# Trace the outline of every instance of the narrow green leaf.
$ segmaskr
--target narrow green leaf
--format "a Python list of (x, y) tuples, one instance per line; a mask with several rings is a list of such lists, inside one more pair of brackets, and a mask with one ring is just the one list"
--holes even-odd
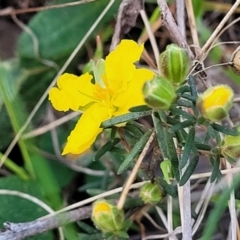
[(115, 139), (117, 131), (117, 127), (112, 127), (111, 130), (110, 140), (113, 141)]
[(155, 112), (152, 114), (152, 118), (153, 120), (154, 126), (156, 133), (157, 140), (164, 159), (169, 159), (167, 148), (166, 135), (165, 137), (164, 127), (162, 122), (157, 112)]
[(192, 102), (187, 100), (182, 99), (178, 99), (176, 103), (179, 107), (180, 106), (189, 107), (189, 108), (193, 106)]
[(189, 162), (189, 164), (187, 168), (182, 176), (180, 180), (179, 185), (182, 186), (187, 182), (193, 173), (196, 167), (199, 160), (199, 155), (195, 155)]
[(190, 156), (190, 152), (191, 153), (194, 142), (195, 134), (195, 129), (194, 127), (190, 127), (192, 128), (190, 129), (189, 134), (186, 141), (183, 152), (182, 157), (179, 164), (180, 169), (184, 168), (187, 163)]
[(131, 112), (140, 112), (147, 111), (151, 110), (151, 108), (145, 105), (143, 105), (139, 106), (133, 107), (128, 110)]
[(228, 201), (230, 197), (230, 194), (239, 186), (240, 180), (240, 174), (236, 175), (230, 187), (229, 188), (225, 188), (221, 194), (214, 208), (210, 213), (206, 223), (205, 226), (204, 231), (202, 235), (201, 240), (207, 240), (212, 239), (212, 236), (217, 226), (217, 224), (211, 224), (213, 223), (217, 220), (215, 219), (220, 219), (223, 213), (227, 206), (226, 204)]
[(124, 128), (124, 130), (128, 132), (135, 138), (139, 139), (141, 138), (143, 134), (136, 126), (129, 124), (127, 124)]
[(172, 132), (175, 132), (188, 127), (192, 126), (197, 122), (190, 120), (185, 120), (187, 121), (180, 122), (177, 124), (172, 126), (170, 129)]
[(207, 128), (208, 132), (210, 135), (212, 139), (216, 139), (217, 145), (220, 145), (222, 140), (221, 139), (219, 132), (213, 129), (213, 127), (209, 124), (208, 123)]
[(135, 112), (129, 113), (116, 117), (115, 117), (103, 122), (101, 125), (101, 127), (106, 128), (122, 123), (127, 122), (129, 121), (138, 119), (145, 116), (151, 115), (152, 111), (152, 110), (148, 111), (140, 112)]
[(179, 94), (179, 93), (182, 94), (186, 92), (190, 92), (190, 87), (188, 85), (184, 85), (180, 87), (176, 90), (176, 93)]
[(107, 152), (111, 150), (111, 148), (120, 142), (120, 139), (119, 138), (115, 138), (115, 139), (112, 140), (114, 141), (109, 141), (97, 151), (93, 159), (94, 161), (98, 160)]
[(188, 113), (180, 108), (174, 107), (173, 106), (170, 110), (173, 114), (184, 117), (186, 119), (195, 122), (193, 121), (197, 121), (196, 120), (195, 116), (192, 115)]
[(203, 143), (206, 144), (208, 144), (210, 139), (211, 139), (211, 135), (210, 135), (209, 131), (207, 131), (205, 136), (204, 139)]
[(221, 132), (227, 135), (235, 136), (239, 136), (239, 132), (235, 129), (224, 126), (221, 125), (216, 123), (212, 123), (211, 125), (213, 128), (214, 129), (219, 132)]
[(198, 143), (200, 142), (194, 142), (195, 147), (200, 150), (209, 151), (211, 151), (212, 147), (208, 144)]
[(222, 175), (219, 168), (220, 164), (220, 159), (218, 158), (214, 158), (213, 156), (209, 157), (211, 158), (211, 163), (213, 164), (213, 168), (212, 173), (210, 179), (211, 184), (213, 182), (217, 179), (219, 179), (223, 176)]
[(166, 142), (168, 154), (170, 161), (171, 161), (173, 173), (176, 180), (176, 181), (180, 181), (179, 163), (178, 155), (176, 151), (176, 148), (174, 143), (173, 138), (170, 133), (169, 130), (170, 129), (164, 129), (164, 131), (166, 138)]
[(163, 179), (159, 177), (155, 179), (156, 183), (160, 185), (164, 190), (165, 192), (174, 198), (178, 196), (177, 187), (173, 185), (169, 184)]
[(131, 150), (129, 154), (120, 166), (118, 170), (118, 174), (120, 174), (127, 170), (130, 165), (134, 160), (134, 159), (141, 150), (143, 149), (147, 142), (152, 132), (153, 131), (149, 131), (145, 133), (141, 138), (134, 146)]
[(180, 96), (183, 98), (195, 103), (197, 99), (198, 98), (191, 95), (188, 93), (184, 93)]
[(198, 97), (198, 92), (197, 91), (194, 77), (191, 75), (190, 74), (188, 81), (189, 79), (188, 83), (189, 81), (190, 91), (192, 96), (196, 98)]

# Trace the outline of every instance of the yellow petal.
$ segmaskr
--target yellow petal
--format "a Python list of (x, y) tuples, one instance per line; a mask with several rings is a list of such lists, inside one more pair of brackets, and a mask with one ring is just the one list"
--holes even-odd
[(135, 62), (139, 60), (141, 55), (143, 51), (143, 44), (139, 45), (135, 42), (131, 40), (122, 40), (115, 50), (113, 50), (106, 58), (105, 65), (105, 69), (106, 77), (105, 82), (106, 80), (105, 85), (115, 92), (119, 93), (125, 90), (126, 90), (127, 85), (128, 81), (130, 81), (133, 75), (133, 73), (136, 68), (134, 64)]
[(80, 118), (75, 127), (68, 138), (64, 149), (62, 155), (68, 154), (69, 153), (76, 154), (80, 154), (89, 148), (90, 148), (96, 139), (98, 135), (98, 134), (104, 129), (100, 128), (100, 124), (104, 121), (110, 118), (108, 109), (103, 107), (99, 104), (94, 104), (86, 110)]
[(64, 73), (66, 74), (61, 75), (58, 80), (57, 82), (58, 88), (56, 87), (52, 88), (49, 93), (49, 99), (56, 110), (63, 111), (67, 111), (70, 109), (75, 110), (73, 111), (78, 111), (80, 107), (83, 107), (92, 102), (97, 101), (94, 98), (93, 94), (95, 87), (91, 82), (92, 76), (88, 73), (84, 74), (80, 76), (79, 77), (72, 74)]
[(142, 91), (143, 86), (145, 82), (150, 80), (154, 77), (155, 73), (147, 69), (135, 69), (133, 77), (129, 83), (128, 82), (127, 90), (118, 95), (114, 101), (113, 104), (118, 110), (114, 113), (114, 117), (129, 112), (129, 109), (136, 106), (145, 105), (144, 97)]

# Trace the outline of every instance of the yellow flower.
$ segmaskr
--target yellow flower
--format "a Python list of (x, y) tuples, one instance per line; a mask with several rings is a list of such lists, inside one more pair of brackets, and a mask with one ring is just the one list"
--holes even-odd
[(219, 121), (223, 120), (228, 114), (233, 104), (233, 99), (234, 95), (233, 91), (229, 86), (225, 85), (218, 85), (208, 89), (202, 94), (198, 97), (197, 104), (197, 105), (203, 116), (204, 117), (212, 122)]
[(139, 60), (143, 50), (143, 45), (139, 45), (135, 42), (131, 40), (122, 40), (120, 44), (107, 56), (105, 61), (101, 59), (101, 67), (100, 72), (101, 77), (99, 80), (99, 72), (94, 77), (88, 73), (78, 76), (71, 74), (64, 74), (60, 76), (57, 82), (57, 87), (52, 88), (49, 93), (49, 99), (56, 110), (63, 111), (73, 110), (74, 111), (83, 111), (82, 115), (68, 138), (62, 154), (79, 154), (91, 147), (99, 133), (103, 130), (99, 125), (104, 121), (113, 117), (128, 113), (130, 108), (137, 106), (145, 105), (142, 90), (143, 84), (147, 81), (152, 79), (155, 74), (151, 71), (143, 68), (137, 69), (134, 63)]

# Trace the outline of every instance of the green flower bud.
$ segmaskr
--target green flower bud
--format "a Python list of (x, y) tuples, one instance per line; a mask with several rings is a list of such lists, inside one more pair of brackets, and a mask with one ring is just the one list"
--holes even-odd
[(156, 204), (161, 201), (163, 193), (159, 186), (158, 185), (154, 183), (148, 182), (149, 183), (145, 183), (140, 189), (140, 196), (142, 199), (144, 203), (155, 204)]
[(199, 95), (197, 102), (197, 106), (204, 117), (209, 120), (213, 122), (223, 120), (228, 114), (233, 104), (233, 101), (234, 95), (233, 91), (229, 86), (225, 85), (216, 85), (218, 86), (211, 87), (204, 92), (203, 94)]
[(175, 85), (179, 86), (180, 85), (184, 82), (190, 68), (190, 61), (187, 50), (182, 48), (181, 48), (175, 44), (172, 44), (168, 45), (166, 50), (160, 54), (159, 61), (159, 66), (161, 74), (171, 82)]
[(163, 77), (156, 76), (150, 81), (148, 81), (144, 84), (143, 89), (144, 99), (147, 104), (148, 105), (152, 108), (158, 110), (168, 110), (176, 98), (176, 93), (174, 88), (170, 82)]
[(240, 158), (240, 127), (237, 128), (237, 129), (239, 133), (239, 136), (234, 136), (226, 135), (223, 140), (221, 148), (221, 151), (224, 156), (229, 157), (235, 159)]
[(96, 201), (93, 205), (92, 216), (92, 220), (97, 228), (104, 232), (116, 232), (122, 229), (123, 228), (124, 220), (124, 214), (123, 210), (119, 209), (114, 205), (108, 201), (105, 200), (105, 199), (101, 199)]

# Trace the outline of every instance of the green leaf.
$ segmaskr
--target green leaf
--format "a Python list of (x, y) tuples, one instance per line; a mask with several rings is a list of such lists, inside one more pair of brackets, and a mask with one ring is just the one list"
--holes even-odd
[(173, 185), (169, 184), (164, 180), (161, 178), (159, 177), (154, 180), (156, 180), (156, 184), (157, 183), (163, 188), (165, 192), (174, 198), (178, 196), (177, 187)]
[(184, 93), (180, 96), (183, 98), (195, 103), (197, 99), (198, 98), (191, 95), (188, 93)]
[(175, 132), (188, 127), (192, 126), (197, 122), (190, 120), (185, 120), (187, 121), (180, 122), (177, 124), (174, 125), (169, 129), (173, 132)]
[(178, 116), (182, 116), (184, 118), (193, 122), (197, 120), (196, 119), (195, 116), (192, 115), (188, 113), (180, 108), (174, 107), (173, 106), (170, 110), (172, 113)]
[(111, 150), (111, 148), (120, 142), (120, 139), (119, 138), (115, 138), (115, 139), (112, 140), (114, 141), (110, 141), (108, 142), (97, 151), (93, 159), (95, 161), (99, 159), (107, 152)]
[(190, 87), (188, 85), (184, 85), (180, 87), (176, 90), (177, 95), (178, 94), (182, 94), (186, 92), (190, 92)]
[(235, 176), (231, 185), (229, 188), (225, 188), (221, 194), (220, 197), (215, 205), (214, 209), (210, 212), (209, 216), (205, 225), (204, 231), (202, 235), (201, 240), (207, 240), (212, 239), (212, 236), (217, 226), (217, 224), (211, 224), (217, 221), (215, 220), (220, 218), (227, 206), (226, 202), (227, 203), (230, 197), (230, 194), (239, 186), (240, 180), (240, 176), (239, 174), (235, 175)]
[(216, 179), (220, 179), (222, 176), (222, 175), (219, 168), (220, 164), (220, 160), (218, 156), (218, 158), (216, 158), (212, 156), (210, 156), (210, 160), (212, 165), (213, 165), (213, 170), (211, 175), (210, 180), (211, 183), (215, 181)]
[[(29, 139), (25, 140), (20, 138), (18, 142), (25, 165), (26, 170), (29, 172), (32, 179), (36, 178), (40, 185), (47, 199), (51, 202), (52, 206), (56, 208), (60, 207), (61, 203), (60, 194), (60, 189), (57, 183), (47, 162), (36, 150), (32, 150), (31, 148), (36, 145), (33, 139)], [(24, 72), (20, 71), (15, 62), (7, 62), (0, 65), (0, 92), (1, 94), (12, 124), (15, 133), (17, 133), (26, 120), (28, 115), (25, 108), (24, 104), (21, 98), (18, 94), (17, 84), (15, 84), (16, 78), (24, 79)]]
[(208, 144), (198, 143), (200, 142), (194, 142), (195, 147), (200, 150), (209, 151), (211, 151), (212, 147)]
[(220, 145), (222, 140), (221, 139), (219, 132), (213, 129), (213, 128), (209, 123), (207, 126), (207, 130), (209, 134), (211, 137), (211, 138), (216, 139), (217, 145)]
[(157, 140), (161, 151), (164, 159), (169, 159), (167, 148), (167, 143), (163, 124), (157, 112), (154, 112), (152, 115), (152, 117), (156, 133)]
[(193, 105), (194, 104), (190, 101), (182, 99), (178, 99), (176, 103), (178, 106), (188, 107), (192, 107)]
[(182, 176), (180, 180), (179, 185), (182, 186), (187, 182), (193, 173), (196, 167), (199, 160), (199, 155), (195, 155), (189, 162), (189, 164), (187, 168)]
[[(78, 6), (61, 8), (43, 11), (34, 16), (28, 25), (34, 33), (36, 35), (39, 47), (39, 56), (42, 58), (57, 62), (61, 64), (72, 52), (80, 41), (86, 34), (101, 13), (109, 2), (108, 0), (103, 0), (99, 1), (95, 1), (90, 3), (82, 4)], [(27, 32), (23, 32), (20, 37), (17, 48), (18, 54), (21, 59), (22, 64), (29, 69), (29, 64), (36, 66), (37, 65), (42, 65), (36, 55), (34, 51), (33, 39)], [(92, 37), (96, 32), (97, 30), (112, 19), (118, 8), (120, 1), (116, 1), (104, 17)], [(54, 2), (54, 4), (72, 2), (69, 0), (59, 0)]]
[(176, 148), (174, 143), (173, 138), (170, 133), (169, 130), (170, 129), (165, 129), (166, 143), (167, 145), (168, 155), (171, 162), (172, 166), (173, 173), (176, 180), (177, 181), (179, 181), (180, 177), (179, 168), (179, 162), (178, 155), (176, 151)]
[(143, 149), (147, 142), (152, 132), (153, 131), (147, 131), (141, 138), (134, 146), (131, 150), (127, 157), (126, 158), (120, 166), (117, 173), (120, 174), (127, 170), (132, 162), (134, 161), (134, 159), (141, 150)]
[(186, 141), (183, 152), (179, 165), (180, 169), (184, 168), (188, 161), (193, 147), (195, 135), (195, 128), (193, 127), (192, 126), (189, 132), (189, 134)]
[(129, 121), (138, 119), (145, 116), (151, 115), (152, 111), (151, 109), (150, 111), (138, 112), (129, 113), (116, 117), (115, 117), (103, 122), (100, 127), (106, 128), (122, 123), (127, 122)]
[[(19, 222), (25, 222), (32, 221), (47, 214), (46, 210), (32, 202), (31, 201), (18, 196), (10, 195), (0, 195), (1, 208), (0, 209), (0, 226), (7, 221), (18, 223)], [(41, 189), (38, 184), (34, 181), (28, 182), (30, 181), (25, 181), (15, 176), (8, 176), (10, 177), (0, 178), (0, 189), (4, 189), (22, 192), (23, 193), (28, 194), (37, 198), (40, 200), (44, 199)], [(41, 240), (45, 239), (49, 240), (53, 240), (54, 236), (52, 232), (48, 232), (44, 233), (30, 238), (36, 240)]]
[(138, 139), (140, 139), (142, 137), (143, 133), (137, 126), (131, 124), (127, 124), (124, 128), (124, 130), (128, 132), (134, 137)]
[(211, 124), (211, 125), (213, 128), (214, 129), (219, 132), (221, 132), (227, 135), (235, 136), (239, 136), (239, 132), (235, 129), (224, 126), (214, 123)]

